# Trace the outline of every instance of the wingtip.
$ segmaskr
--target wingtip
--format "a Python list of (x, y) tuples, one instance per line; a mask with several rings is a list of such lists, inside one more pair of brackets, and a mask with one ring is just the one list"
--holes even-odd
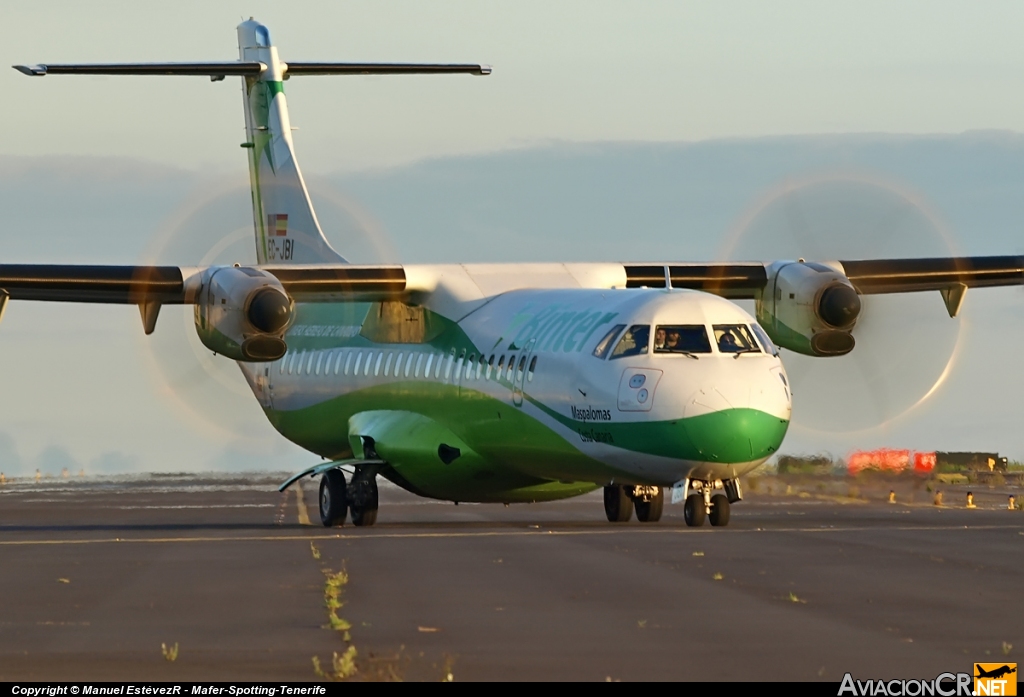
[(492, 65), (480, 65), (478, 75), (490, 75), (492, 71)]

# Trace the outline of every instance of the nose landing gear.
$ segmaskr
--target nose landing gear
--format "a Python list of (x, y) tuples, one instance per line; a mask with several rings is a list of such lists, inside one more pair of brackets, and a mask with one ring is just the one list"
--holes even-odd
[[(710, 520), (712, 526), (720, 527), (728, 525), (730, 517), (731, 503), (741, 500), (741, 491), (738, 479), (709, 481), (691, 480), (687, 488), (695, 492), (686, 497), (684, 511), (684, 520), (689, 527), (699, 527), (703, 525), (706, 517)], [(724, 489), (725, 493), (719, 493), (712, 495), (712, 491)]]

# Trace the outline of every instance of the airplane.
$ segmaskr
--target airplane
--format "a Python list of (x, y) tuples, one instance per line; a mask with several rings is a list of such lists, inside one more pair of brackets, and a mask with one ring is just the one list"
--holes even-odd
[(981, 678), (992, 678), (996, 679), (1001, 678), (1006, 675), (1011, 674), (1016, 672), (1016, 667), (1012, 668), (1008, 665), (1004, 665), (990, 671), (987, 671), (979, 667), (977, 667), (978, 674), (974, 677)]
[[(491, 74), (489, 65), (284, 62), (264, 25), (250, 18), (237, 26), (239, 60), (224, 62), (13, 65), (25, 75), (182, 75), (242, 78), (257, 264), (187, 268), (168, 266), (0, 265), (0, 313), (9, 300), (136, 304), (147, 336), (153, 332), (163, 304), (193, 305), (195, 330), (204, 347), (237, 364), (270, 423), (282, 436), (327, 461), (290, 476), (280, 491), (304, 477), (319, 477), (319, 513), (324, 526), (375, 524), (379, 506), (377, 476), (417, 495), (455, 502), (542, 502), (577, 496), (603, 488), (605, 515), (611, 523), (659, 521), (668, 491), (682, 506), (687, 526), (727, 526), (732, 505), (743, 498), (740, 479), (778, 452), (789, 427), (793, 398), (779, 348), (825, 360), (854, 351), (862, 294), (939, 291), (950, 317), (957, 316), (968, 288), (1022, 284), (1024, 256), (1008, 256), (830, 261), (798, 259), (743, 263), (538, 263), (351, 265), (324, 238), (294, 152), (284, 87), (289, 78), (313, 75), (384, 74)], [(754, 299), (755, 317), (732, 301)]]

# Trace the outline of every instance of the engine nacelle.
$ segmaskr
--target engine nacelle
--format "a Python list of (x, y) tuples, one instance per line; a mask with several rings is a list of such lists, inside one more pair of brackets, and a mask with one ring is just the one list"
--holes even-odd
[(283, 338), (293, 318), (294, 305), (277, 278), (271, 274), (251, 267), (211, 267), (203, 273), (201, 290), (195, 308), (195, 325), (198, 336), (204, 345), (214, 352), (238, 361), (273, 361), (283, 356), (288, 348)]
[(758, 321), (777, 345), (805, 355), (820, 356), (837, 356), (846, 354), (853, 350), (855, 341), (851, 333), (861, 310), (861, 302), (858, 294), (844, 274), (829, 265), (802, 261), (777, 261), (768, 268), (768, 282), (762, 295), (757, 301), (756, 310)]

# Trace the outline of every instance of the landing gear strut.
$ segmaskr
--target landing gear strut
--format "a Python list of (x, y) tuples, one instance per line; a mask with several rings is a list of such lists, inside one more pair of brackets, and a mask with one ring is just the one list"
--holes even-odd
[(655, 486), (633, 486), (633, 503), (638, 520), (642, 522), (658, 522), (662, 514), (664, 503), (664, 488)]

